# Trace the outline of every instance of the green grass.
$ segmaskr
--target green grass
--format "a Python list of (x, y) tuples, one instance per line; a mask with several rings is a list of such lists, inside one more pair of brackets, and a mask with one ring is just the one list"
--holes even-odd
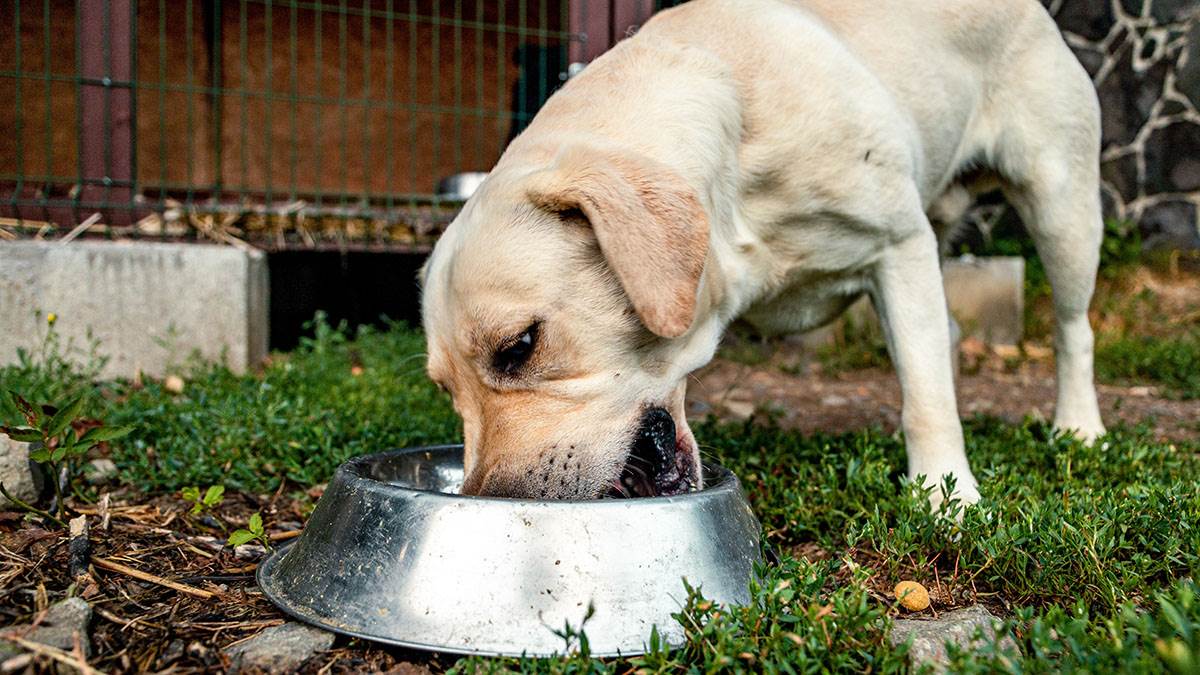
[(1160, 385), (1167, 394), (1186, 399), (1200, 398), (1200, 329), (1194, 329), (1190, 333), (1178, 336), (1165, 337), (1124, 335), (1113, 337), (1102, 337), (1097, 341), (1096, 358), (1096, 376), (1103, 381), (1121, 383), (1136, 383), (1151, 382)]
[[(599, 661), (580, 654), (549, 660), (463, 659), (458, 671), (619, 672), (642, 668), (647, 672), (894, 672), (908, 669), (903, 647), (891, 647), (886, 634), (896, 607), (880, 593), (902, 578), (937, 584), (956, 599), (984, 601), (1006, 620), (1022, 654), (1003, 653), (996, 644), (954, 656), (956, 671), (1194, 672), (1200, 661), (1200, 603), (1194, 581), (1200, 568), (1200, 443), (1157, 443), (1144, 428), (1119, 428), (1094, 447), (1055, 435), (1042, 423), (1011, 425), (978, 418), (965, 425), (968, 451), (982, 485), (983, 501), (955, 520), (953, 511), (930, 515), (925, 493), (902, 480), (903, 444), (897, 437), (870, 430), (847, 434), (803, 436), (762, 422), (698, 424), (696, 431), (705, 453), (738, 472), (779, 562), (764, 567), (748, 607), (715, 606), (694, 589), (679, 616), (690, 638), (681, 650), (658, 648), (638, 659)], [(314, 337), (258, 374), (238, 377), (215, 365), (192, 370), (183, 394), (173, 395), (157, 384), (91, 383), (90, 376), (49, 359), (0, 369), (0, 385), (36, 395), (87, 391), (91, 414), (138, 430), (112, 448), (123, 481), (152, 492), (217, 483), (257, 492), (274, 489), (282, 478), (303, 485), (325, 482), (338, 462), (350, 456), (398, 446), (454, 441), (460, 432), (447, 398), (423, 377), (422, 336), (403, 327), (348, 335), (318, 322)], [(802, 557), (816, 548), (829, 554), (820, 560)]]

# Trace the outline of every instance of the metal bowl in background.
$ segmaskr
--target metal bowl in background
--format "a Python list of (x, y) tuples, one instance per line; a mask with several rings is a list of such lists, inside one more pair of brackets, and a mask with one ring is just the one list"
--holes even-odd
[(452, 201), (465, 201), (471, 197), (489, 174), (485, 172), (464, 172), (449, 176), (438, 181), (436, 193), (440, 199)]
[(671, 617), (687, 598), (682, 578), (701, 586), (706, 597), (722, 603), (746, 603), (754, 563), (759, 559), (759, 526), (733, 474), (718, 466), (705, 466), (706, 489), (679, 496), (566, 502), (458, 496), (463, 476), (461, 446), (439, 446), (388, 452), (350, 460), (338, 469), (296, 544), (276, 552), (258, 568), (258, 582), (268, 597), (289, 615), (336, 632), (402, 646), (446, 652), (535, 656), (564, 652), (566, 645), (554, 632), (569, 623), (578, 629), (591, 603), (596, 611), (584, 627), (594, 655), (642, 654), (653, 625), (670, 645), (683, 643), (683, 628)]

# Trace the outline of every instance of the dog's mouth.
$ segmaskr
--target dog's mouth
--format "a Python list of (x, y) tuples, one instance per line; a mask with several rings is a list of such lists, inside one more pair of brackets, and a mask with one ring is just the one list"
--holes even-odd
[(675, 495), (697, 490), (700, 484), (699, 473), (692, 441), (689, 436), (678, 436), (672, 415), (663, 408), (650, 408), (643, 416), (620, 475), (614, 480), (606, 496), (616, 498), (646, 497)]

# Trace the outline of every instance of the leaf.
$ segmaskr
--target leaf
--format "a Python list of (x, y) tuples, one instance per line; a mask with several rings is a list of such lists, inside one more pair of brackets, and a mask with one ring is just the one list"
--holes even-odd
[(185, 501), (194, 502), (199, 499), (199, 488), (195, 486), (181, 488), (181, 496)]
[(224, 485), (214, 485), (209, 487), (204, 496), (203, 503), (205, 506), (212, 507), (218, 504), (222, 501), (225, 490)]
[(29, 458), (34, 462), (43, 463), (50, 461), (52, 453), (43, 446), (36, 449), (32, 449), (29, 454)]
[(80, 395), (55, 413), (47, 425), (47, 435), (52, 436), (57, 436), (63, 432), (78, 416), (82, 409), (85, 402), (84, 396)]
[(58, 462), (62, 460), (66, 455), (71, 446), (67, 445), (63, 445), (56, 448), (51, 452), (51, 461)]
[(227, 541), (227, 545), (231, 547), (235, 547), (246, 543), (256, 538), (254, 533), (244, 529), (238, 529), (231, 533)]
[(134, 426), (123, 426), (119, 427), (96, 427), (87, 431), (80, 440), (81, 443), (87, 443), (89, 447), (99, 443), (119, 439), (129, 434), (134, 430)]
[(15, 391), (9, 390), (10, 397), (12, 398), (14, 404), (26, 419), (29, 426), (37, 426), (42, 416), (40, 412), (23, 397)]
[(0, 426), (0, 433), (3, 433), (15, 441), (26, 442), (35, 442), (43, 440), (41, 432), (37, 429), (29, 427), (16, 427)]
[(250, 517), (248, 525), (249, 530), (257, 535), (261, 535), (264, 531), (262, 518), (259, 513), (255, 513)]

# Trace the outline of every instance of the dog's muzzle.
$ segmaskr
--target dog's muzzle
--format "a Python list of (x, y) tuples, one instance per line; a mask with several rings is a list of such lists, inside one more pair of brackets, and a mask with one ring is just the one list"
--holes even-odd
[(693, 453), (678, 438), (675, 422), (669, 412), (662, 408), (654, 407), (647, 410), (641, 419), (622, 472), (608, 494), (613, 497), (642, 497), (680, 494), (694, 489), (698, 483)]

